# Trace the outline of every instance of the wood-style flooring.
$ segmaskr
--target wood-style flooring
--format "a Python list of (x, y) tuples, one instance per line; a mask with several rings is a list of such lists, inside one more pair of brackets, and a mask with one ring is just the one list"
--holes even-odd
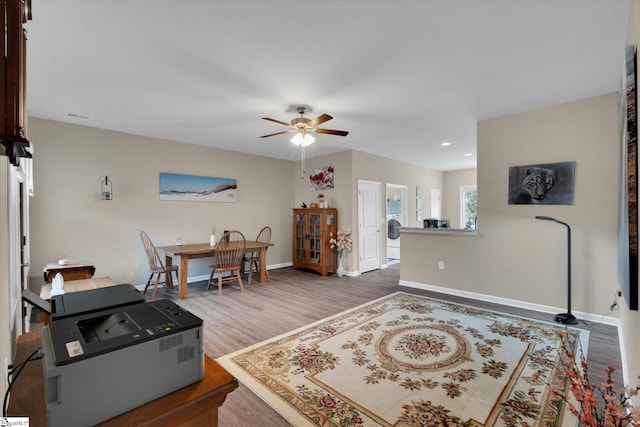
[[(480, 301), (451, 296), (399, 286), (399, 263), (387, 269), (373, 271), (354, 277), (331, 275), (324, 277), (312, 272), (290, 268), (282, 268), (269, 271), (270, 278), (265, 285), (244, 283), (244, 292), (229, 286), (223, 288), (223, 296), (218, 296), (217, 288), (207, 291), (205, 282), (189, 284), (187, 300), (179, 300), (177, 290), (159, 290), (156, 298), (171, 298), (204, 320), (205, 350), (213, 359), (273, 337), (397, 291), (403, 291), (543, 320), (552, 320), (552, 315)], [(223, 427), (288, 426), (288, 422), (244, 386), (240, 387), (230, 394), (219, 411), (219, 425)], [(620, 369), (621, 363), (617, 329), (611, 326), (581, 322), (578, 326), (591, 331), (588, 354), (590, 375), (593, 381), (599, 381), (604, 372), (604, 367), (610, 364)], [(619, 384), (623, 381), (620, 373), (615, 376)]]

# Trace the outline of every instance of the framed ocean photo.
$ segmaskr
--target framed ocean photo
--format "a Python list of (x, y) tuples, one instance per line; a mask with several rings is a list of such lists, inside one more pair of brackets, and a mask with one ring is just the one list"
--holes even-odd
[(237, 179), (166, 173), (160, 173), (159, 180), (159, 196), (161, 201), (181, 201), (204, 202), (236, 202), (237, 190)]

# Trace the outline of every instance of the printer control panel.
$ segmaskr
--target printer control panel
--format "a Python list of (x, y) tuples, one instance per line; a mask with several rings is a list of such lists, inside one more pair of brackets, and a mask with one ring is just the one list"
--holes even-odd
[(156, 325), (146, 331), (151, 335), (153, 335), (161, 333), (167, 333), (172, 331), (177, 325), (175, 322), (170, 322), (162, 324)]

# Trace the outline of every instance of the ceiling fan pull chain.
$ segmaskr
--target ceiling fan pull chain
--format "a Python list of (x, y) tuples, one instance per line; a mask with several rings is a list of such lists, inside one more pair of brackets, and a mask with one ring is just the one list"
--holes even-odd
[(305, 173), (305, 147), (303, 146), (301, 146), (302, 157), (301, 164), (301, 179), (304, 179)]

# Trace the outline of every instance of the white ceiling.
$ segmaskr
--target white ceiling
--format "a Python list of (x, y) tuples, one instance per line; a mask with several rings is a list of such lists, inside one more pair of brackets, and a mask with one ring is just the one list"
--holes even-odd
[[(286, 134), (263, 139), (258, 136), (287, 129), (260, 117), (270, 117), (287, 122), (298, 116), (294, 109), (299, 105), (311, 106), (310, 119), (326, 112), (335, 118), (319, 127), (350, 131), (347, 137), (316, 134), (317, 141), (305, 150), (308, 158), (350, 148), (442, 171), (476, 166), (476, 125), (479, 121), (619, 90), (630, 0), (280, 0), (32, 0), (33, 20), (28, 23), (28, 107), (30, 116), (292, 160), (300, 159), (300, 153)], [(88, 119), (67, 117), (67, 112), (91, 117)], [(452, 142), (448, 148), (439, 146), (444, 141)]]

